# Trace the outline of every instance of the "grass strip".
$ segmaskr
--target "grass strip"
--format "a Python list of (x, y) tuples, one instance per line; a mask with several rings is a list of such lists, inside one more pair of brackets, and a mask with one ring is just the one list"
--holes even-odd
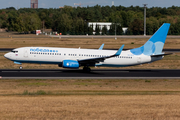
[(180, 95), (180, 91), (110, 91), (94, 90), (96, 91), (92, 90), (74, 90), (58, 91), (49, 91), (39, 90), (31, 92), (27, 91), (29, 90), (24, 90), (23, 93), (11, 94), (1, 94), (0, 96), (5, 96), (18, 95), (23, 96), (21, 95), (26, 96), (38, 96), (40, 95), (47, 96), (51, 95), (56, 96), (61, 96), (78, 95)]

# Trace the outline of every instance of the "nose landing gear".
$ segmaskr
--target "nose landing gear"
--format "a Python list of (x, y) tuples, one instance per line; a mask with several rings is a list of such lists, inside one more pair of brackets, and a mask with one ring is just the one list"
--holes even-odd
[(19, 69), (22, 70), (22, 68), (23, 68), (21, 63), (16, 61), (14, 61), (14, 63), (20, 65)]

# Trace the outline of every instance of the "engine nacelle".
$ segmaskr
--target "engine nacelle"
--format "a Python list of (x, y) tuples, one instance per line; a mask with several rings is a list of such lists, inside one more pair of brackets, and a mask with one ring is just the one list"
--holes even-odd
[(63, 60), (62, 67), (65, 68), (79, 68), (79, 63), (77, 61), (73, 60)]

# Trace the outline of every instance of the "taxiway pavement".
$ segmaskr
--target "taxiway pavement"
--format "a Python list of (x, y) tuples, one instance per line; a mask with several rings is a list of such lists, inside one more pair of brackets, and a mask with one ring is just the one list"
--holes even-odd
[(25, 69), (21, 70), (15, 69), (0, 69), (0, 76), (3, 78), (41, 78), (46, 79), (53, 78), (73, 79), (78, 78), (97, 79), (116, 79), (123, 78), (127, 79), (131, 78), (135, 79), (146, 78), (158, 78), (169, 79), (171, 78), (180, 79), (180, 69), (175, 70), (171, 70), (153, 69), (92, 69), (92, 71), (90, 72), (85, 72), (81, 69), (76, 70), (66, 69)]

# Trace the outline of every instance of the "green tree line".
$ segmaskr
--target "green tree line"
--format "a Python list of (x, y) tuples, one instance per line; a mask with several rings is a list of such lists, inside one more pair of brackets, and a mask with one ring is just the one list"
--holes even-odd
[[(46, 9), (38, 8), (40, 9), (22, 8), (18, 9), (18, 10), (13, 7), (8, 8), (4, 9), (0, 9), (0, 28), (6, 28), (10, 31), (24, 32), (31, 31), (44, 28), (48, 29), (52, 29), (54, 31), (58, 31), (58, 33), (76, 35), (84, 35), (89, 34), (89, 35), (93, 34), (92, 26), (87, 25), (88, 22), (112, 22), (112, 24), (109, 31), (107, 31), (107, 27), (105, 26), (101, 29), (102, 34), (111, 35), (117, 34), (120, 35), (122, 34), (122, 27), (128, 27), (128, 31), (127, 34), (132, 35), (143, 35), (144, 31), (143, 32), (144, 22), (144, 7), (134, 6), (127, 7), (121, 6), (101, 6), (97, 5), (92, 7), (77, 7), (77, 8), (69, 6), (64, 6), (64, 8), (52, 8)], [(165, 8), (157, 7), (147, 8), (147, 15), (146, 19), (147, 23), (147, 35), (151, 35), (164, 23), (171, 23), (169, 34), (172, 35), (180, 35), (180, 7), (172, 6), (173, 7)], [(100, 35), (100, 30), (97, 24), (95, 29), (96, 35)]]

